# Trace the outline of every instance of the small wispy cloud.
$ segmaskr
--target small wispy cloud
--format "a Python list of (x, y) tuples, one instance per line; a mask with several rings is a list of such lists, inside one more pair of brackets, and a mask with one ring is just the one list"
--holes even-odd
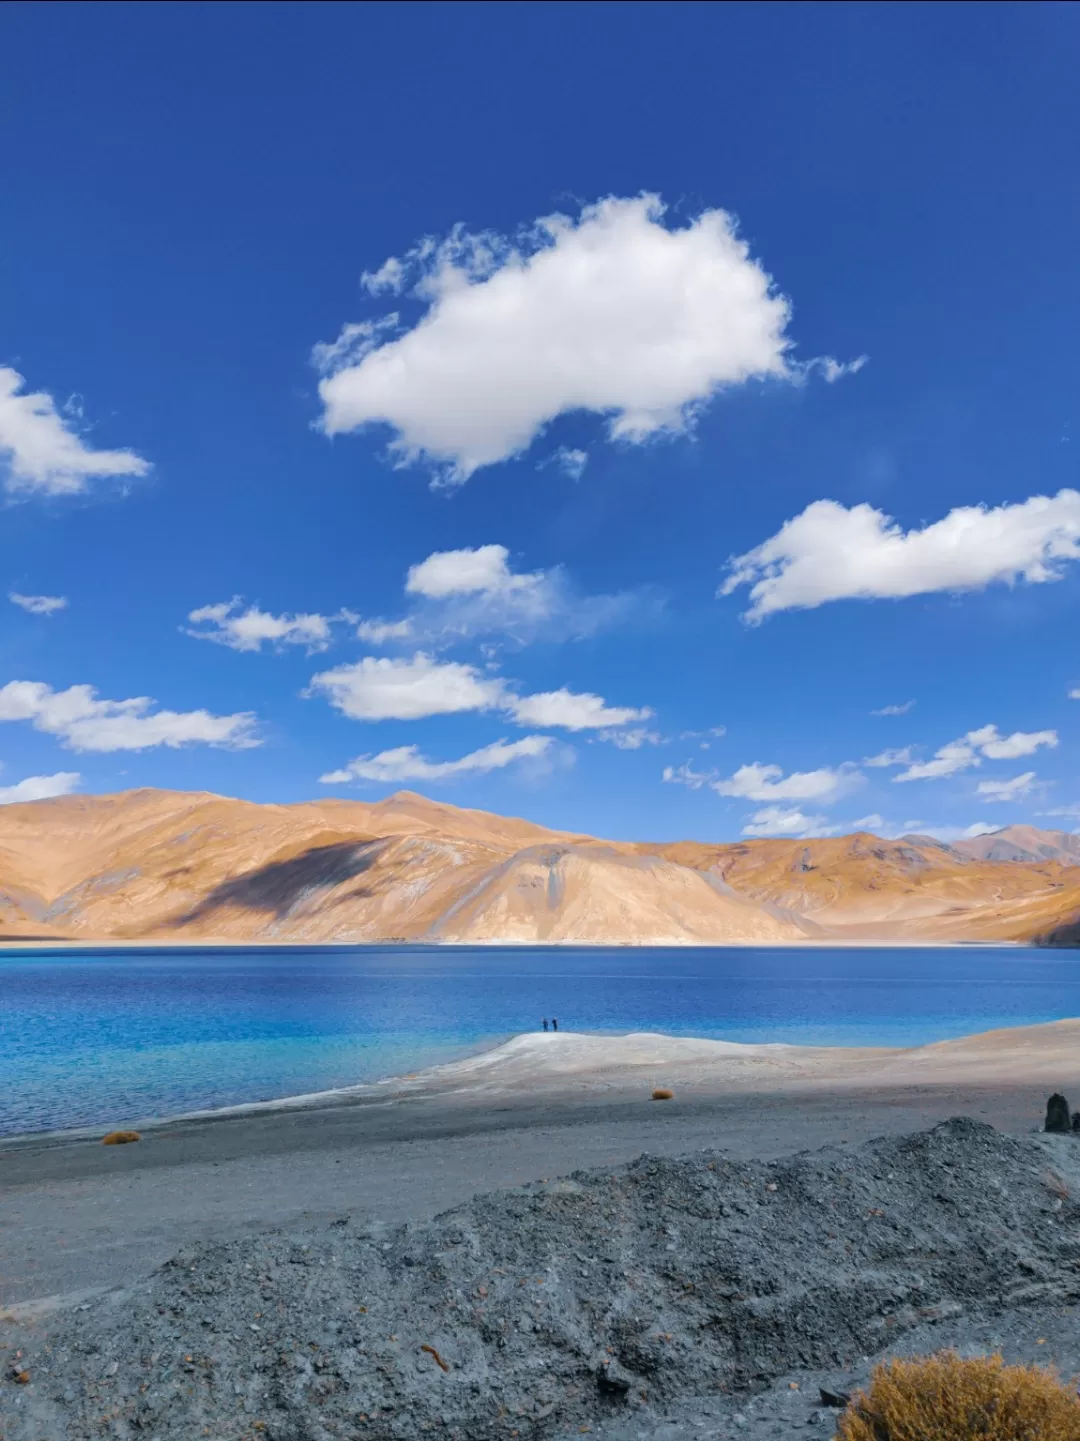
[(68, 607), (68, 598), (61, 596), (37, 595), (27, 595), (12, 591), (8, 595), (9, 600), (17, 606), (31, 614), (43, 616), (50, 616)]
[(882, 717), (901, 716), (909, 713), (916, 706), (916, 701), (912, 699), (900, 704), (891, 704), (870, 712), (873, 717)]

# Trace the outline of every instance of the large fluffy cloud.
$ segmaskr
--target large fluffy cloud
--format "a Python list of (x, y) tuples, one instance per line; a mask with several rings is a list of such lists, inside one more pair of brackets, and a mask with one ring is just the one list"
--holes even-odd
[(71, 793), (79, 783), (81, 778), (79, 773), (60, 772), (49, 775), (30, 776), (12, 785), (0, 787), (0, 805), (28, 802), (58, 797)]
[(498, 710), (513, 717), (517, 724), (577, 731), (589, 729), (605, 730), (650, 717), (652, 710), (608, 706), (601, 696), (564, 689), (527, 696), (517, 695), (503, 678), (485, 673), (469, 663), (439, 661), (422, 652), (410, 658), (368, 657), (313, 676), (309, 693), (322, 693), (343, 714), (362, 721), (414, 720), (437, 715)]
[(150, 463), (130, 450), (95, 450), (89, 447), (57, 407), (54, 398), (46, 392), (24, 392), (24, 378), (11, 367), (0, 366), (0, 459), (6, 472), (4, 483), (7, 490), (48, 494), (71, 494), (84, 490), (92, 477), (139, 476), (148, 473)]
[(440, 662), (421, 652), (410, 659), (368, 657), (313, 676), (310, 690), (325, 694), (337, 710), (354, 719), (369, 721), (388, 719), (413, 720), (429, 716), (494, 709), (502, 704), (507, 690), (503, 680), (483, 675), (475, 666), (456, 662)]
[(68, 748), (83, 752), (137, 751), (160, 746), (175, 748), (198, 743), (237, 749), (261, 744), (252, 733), (256, 718), (249, 712), (219, 716), (202, 709), (185, 713), (152, 709), (155, 703), (149, 696), (115, 701), (98, 698), (93, 687), (78, 684), (59, 692), (40, 682), (13, 681), (0, 688), (0, 721), (29, 721), (35, 729), (59, 738)]
[(546, 727), (559, 727), (575, 731), (590, 729), (607, 730), (651, 717), (653, 713), (648, 707), (638, 709), (608, 706), (602, 697), (589, 693), (575, 693), (563, 688), (556, 691), (540, 693), (512, 699), (509, 703), (509, 708), (519, 724)]
[(393, 259), (365, 280), (371, 292), (412, 290), (428, 307), (418, 323), (407, 329), (395, 313), (375, 322), (347, 325), (336, 342), (317, 347), (324, 430), (331, 436), (381, 422), (394, 430), (393, 448), (403, 460), (426, 459), (450, 482), (525, 450), (547, 422), (566, 412), (585, 410), (608, 416), (610, 437), (638, 442), (660, 431), (685, 429), (697, 408), (719, 389), (758, 377), (793, 378), (785, 332), (791, 310), (723, 210), (707, 210), (686, 225), (668, 228), (657, 195), (604, 199), (573, 217), (559, 214), (541, 219), (517, 239), (456, 229), (447, 241), (425, 240), (402, 260)]
[(501, 739), (456, 760), (441, 762), (432, 761), (421, 755), (416, 745), (406, 745), (375, 754), (357, 757), (341, 769), (321, 776), (320, 781), (326, 784), (340, 784), (355, 780), (389, 783), (416, 781), (435, 782), (453, 779), (461, 775), (487, 773), (522, 761), (535, 760), (545, 756), (554, 743), (550, 737), (531, 735), (514, 742)]
[(709, 786), (721, 796), (743, 798), (759, 801), (830, 801), (850, 789), (862, 779), (857, 770), (848, 764), (837, 768), (822, 768), (812, 771), (791, 773), (785, 776), (780, 766), (755, 763), (741, 766), (732, 776), (709, 781)]
[(817, 607), (826, 602), (849, 598), (897, 598), (932, 592), (980, 590), (993, 582), (1041, 583), (1060, 579), (1066, 562), (1080, 558), (1080, 492), (1064, 488), (1055, 497), (1035, 496), (1021, 503), (996, 507), (958, 507), (933, 524), (906, 532), (888, 516), (866, 503), (849, 508), (830, 500), (815, 501), (760, 546), (730, 561), (730, 574), (719, 591), (723, 596), (747, 584), (751, 603), (745, 618), (755, 622), (781, 610)]

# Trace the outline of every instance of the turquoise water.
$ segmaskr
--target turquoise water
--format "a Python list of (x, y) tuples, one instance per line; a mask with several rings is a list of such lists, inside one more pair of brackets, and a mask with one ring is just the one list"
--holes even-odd
[(917, 1044), (987, 1029), (1080, 1015), (1080, 952), (1015, 949), (785, 949), (363, 948), (313, 949), (7, 951), (0, 954), (0, 1134), (126, 1122), (185, 1111), (317, 1092), (414, 1070), (486, 1048), (556, 1015), (564, 1029), (596, 1031), (652, 1030), (733, 1040), (831, 1044)]

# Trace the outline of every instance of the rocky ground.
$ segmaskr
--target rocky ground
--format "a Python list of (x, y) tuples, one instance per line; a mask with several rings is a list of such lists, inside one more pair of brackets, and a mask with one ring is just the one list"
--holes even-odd
[(426, 1435), (469, 1441), (591, 1433), (608, 1441), (669, 1441), (690, 1436), (761, 1438), (832, 1434), (837, 1411), (821, 1405), (818, 1387), (845, 1389), (865, 1376), (872, 1358), (885, 1350), (926, 1351), (948, 1344), (1056, 1359), (1070, 1371), (1080, 1335), (1080, 1142), (1070, 1136), (1013, 1138), (960, 1118), (918, 1134), (764, 1162), (739, 1163), (709, 1151), (673, 1160), (654, 1158), (484, 1196), (421, 1225), (363, 1226), (346, 1216), (321, 1231), (275, 1232), (181, 1253), (143, 1284), (31, 1324), (11, 1322), (0, 1331), (4, 1441), (83, 1441), (97, 1437), (289, 1441), (413, 1441)]

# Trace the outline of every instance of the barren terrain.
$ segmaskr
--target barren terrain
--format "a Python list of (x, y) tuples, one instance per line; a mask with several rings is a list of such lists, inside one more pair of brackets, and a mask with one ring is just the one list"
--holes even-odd
[(1080, 850), (1076, 837), (1019, 826), (950, 847), (921, 836), (891, 842), (866, 833), (811, 841), (765, 840), (729, 844), (613, 842), (546, 829), (530, 822), (444, 805), (404, 791), (376, 804), (340, 801), (264, 806), (207, 794), (144, 790), (6, 806), (0, 810), (0, 937), (85, 941), (450, 942), (684, 944), (791, 943), (805, 941), (1043, 941), (1070, 945), (1080, 934)]

